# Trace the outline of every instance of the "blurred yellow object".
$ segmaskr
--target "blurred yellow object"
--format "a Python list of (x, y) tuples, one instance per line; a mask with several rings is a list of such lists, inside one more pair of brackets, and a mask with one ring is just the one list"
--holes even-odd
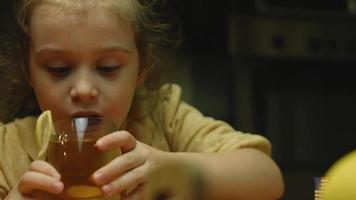
[(326, 175), (327, 179), (327, 183), (323, 191), (322, 200), (349, 200), (356, 199), (356, 150), (343, 157), (334, 164), (328, 171)]

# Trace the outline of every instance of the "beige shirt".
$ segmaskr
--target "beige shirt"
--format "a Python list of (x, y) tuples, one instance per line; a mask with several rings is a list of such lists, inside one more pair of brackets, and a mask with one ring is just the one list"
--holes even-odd
[[(166, 95), (161, 97), (157, 106), (147, 117), (141, 120), (128, 123), (126, 127), (138, 140), (163, 151), (178, 152), (225, 152), (247, 147), (258, 149), (270, 155), (271, 147), (269, 141), (262, 136), (243, 133), (235, 130), (225, 122), (215, 120), (209, 117), (204, 117), (199, 111), (180, 100), (181, 94), (181, 89), (176, 85), (166, 85), (161, 89), (170, 89)], [(36, 141), (35, 130), (37, 117), (27, 117), (22, 119), (18, 119), (11, 123), (7, 124), (0, 124), (0, 199), (3, 199), (11, 189), (18, 181), (22, 174), (26, 171), (33, 160), (40, 159), (37, 155), (40, 148)]]

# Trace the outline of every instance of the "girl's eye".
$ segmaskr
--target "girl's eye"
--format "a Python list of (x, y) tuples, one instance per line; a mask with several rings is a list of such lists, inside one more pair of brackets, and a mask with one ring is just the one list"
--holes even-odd
[(65, 76), (69, 74), (71, 70), (71, 68), (69, 67), (47, 67), (47, 70), (52, 74), (58, 76)]
[(119, 71), (120, 66), (97, 66), (96, 69), (99, 73), (106, 74), (110, 74), (115, 73), (118, 69)]
[(99, 60), (99, 61), (96, 66), (96, 71), (101, 74), (106, 75), (112, 75), (116, 73), (122, 66), (122, 63), (117, 57), (113, 56), (108, 56)]
[(47, 71), (51, 74), (55, 76), (59, 76), (59, 77), (68, 75), (71, 71), (71, 67), (69, 62), (63, 59), (59, 58), (54, 58), (56, 59), (51, 59), (46, 62), (45, 64)]

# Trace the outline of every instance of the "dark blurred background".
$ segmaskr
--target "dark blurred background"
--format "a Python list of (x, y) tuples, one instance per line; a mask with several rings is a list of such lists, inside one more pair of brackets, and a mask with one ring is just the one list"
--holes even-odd
[(184, 98), (207, 115), (227, 121), (239, 130), (261, 134), (269, 138), (273, 146), (273, 157), (282, 169), (286, 185), (286, 190), (283, 199), (294, 200), (314, 199), (314, 177), (323, 176), (327, 169), (338, 159), (355, 148), (356, 83), (356, 3), (352, 0), (219, 0), (180, 0), (181, 21), (185, 38), (184, 45), (178, 56), (178, 65), (173, 78), (184, 87)]

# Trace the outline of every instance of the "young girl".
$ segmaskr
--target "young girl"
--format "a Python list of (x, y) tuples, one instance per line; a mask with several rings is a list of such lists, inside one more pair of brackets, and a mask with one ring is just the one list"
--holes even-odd
[(14, 4), (17, 23), (14, 32), (8, 31), (2, 36), (0, 56), (2, 94), (0, 109), (2, 123), (0, 127), (0, 199), (38, 199), (36, 190), (57, 194), (62, 193), (64, 188), (58, 172), (38, 155), (39, 150), (47, 144), (36, 143), (35, 126), (37, 118), (43, 111), (50, 110), (54, 120), (77, 117), (96, 116), (115, 121), (122, 129), (98, 140), (96, 144), (98, 149), (104, 151), (114, 148), (120, 148), (123, 154), (93, 174), (92, 179), (101, 189), (105, 197), (122, 193), (122, 199), (141, 199), (148, 174), (162, 165), (176, 162), (192, 164), (200, 170), (205, 180), (205, 195), (211, 199), (276, 199), (281, 196), (283, 189), (281, 174), (275, 163), (269, 158), (270, 150), (270, 143), (261, 136), (242, 133), (234, 130), (226, 123), (202, 116), (198, 111), (180, 100), (180, 88), (175, 85), (160, 85), (157, 68), (162, 64), (159, 54), (173, 41), (164, 34), (168, 26), (159, 23), (158, 16), (152, 9), (159, 7), (159, 2), (152, 0), (15, 0)]

